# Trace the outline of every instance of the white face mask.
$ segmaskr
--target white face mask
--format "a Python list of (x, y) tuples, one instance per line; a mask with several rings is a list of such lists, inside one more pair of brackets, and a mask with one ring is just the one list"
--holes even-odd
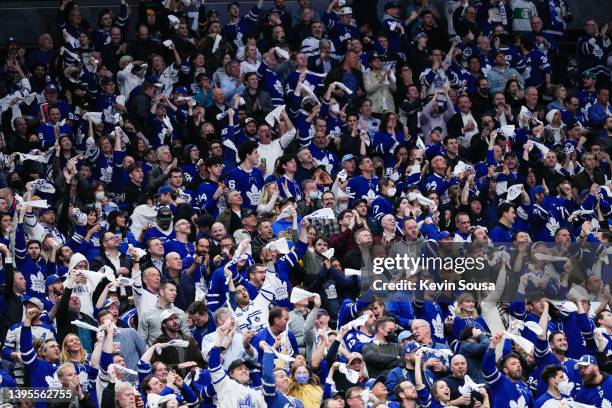
[(563, 380), (557, 387), (560, 393), (564, 395), (570, 395), (573, 388), (574, 388), (574, 384), (570, 382), (566, 379)]
[(310, 199), (313, 200), (319, 199), (321, 194), (320, 191), (316, 190), (315, 191), (311, 191), (309, 194)]
[(95, 194), (95, 198), (97, 201), (101, 201), (105, 196), (105, 192), (103, 191), (97, 191)]
[(335, 114), (339, 113), (340, 109), (338, 104), (330, 104), (330, 105), (329, 109), (331, 113)]
[(346, 210), (348, 207), (348, 200), (347, 202), (341, 203), (340, 202), (337, 206), (338, 213), (339, 212)]
[(387, 193), (388, 193), (387, 195), (391, 197), (394, 197), (397, 191), (395, 187), (391, 188), (388, 188)]

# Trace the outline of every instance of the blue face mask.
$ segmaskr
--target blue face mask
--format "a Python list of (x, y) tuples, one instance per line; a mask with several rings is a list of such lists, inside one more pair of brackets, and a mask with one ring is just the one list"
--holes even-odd
[(307, 384), (309, 380), (309, 374), (307, 373), (296, 373), (295, 375), (295, 379), (297, 383), (302, 384)]

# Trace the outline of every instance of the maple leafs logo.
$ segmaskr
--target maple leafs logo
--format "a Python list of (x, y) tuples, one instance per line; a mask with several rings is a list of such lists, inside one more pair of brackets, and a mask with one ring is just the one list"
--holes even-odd
[(274, 84), (273, 87), (278, 93), (282, 95), (283, 94), (283, 90), (281, 82), (277, 79)]
[(250, 192), (249, 190), (246, 194), (249, 200), (251, 205), (257, 206), (259, 204), (261, 192), (260, 191), (254, 183), (251, 187)]
[(100, 170), (100, 175), (101, 173), (100, 179), (105, 182), (110, 183), (112, 179), (113, 172), (113, 168), (110, 166), (106, 166), (108, 167), (101, 167)]
[(437, 314), (435, 318), (434, 320), (433, 318), (432, 324), (434, 331), (434, 336), (441, 339), (444, 338), (444, 332), (442, 320), (440, 314)]
[(521, 396), (518, 400), (514, 401), (510, 401), (509, 404), (510, 408), (528, 408), (526, 403), (525, 398), (522, 394)]
[(251, 395), (247, 395), (247, 396), (243, 398), (238, 400), (238, 408), (255, 408), (255, 405), (253, 400), (252, 399)]
[(35, 292), (41, 293), (45, 293), (45, 278), (43, 274), (39, 271), (37, 272), (39, 273), (31, 275), (31, 290)]
[(376, 197), (376, 193), (373, 190), (369, 189), (366, 195), (363, 195), (363, 198), (369, 201), (373, 201)]
[(275, 288), (274, 295), (274, 299), (278, 301), (280, 300), (287, 299), (288, 297), (288, 291), (287, 284), (288, 283), (284, 282), (282, 284)]
[(604, 398), (602, 401), (602, 408), (612, 408), (612, 404), (609, 400)]
[(330, 157), (326, 156), (322, 158), (324, 159), (318, 160), (315, 159), (316, 166), (323, 165), (326, 167), (326, 171), (331, 174), (333, 169), (333, 163), (331, 163), (329, 158)]
[(546, 224), (546, 228), (548, 229), (550, 236), (554, 236), (556, 232), (560, 227), (560, 225), (558, 221), (554, 218), (553, 217), (549, 217), (547, 222)]
[(337, 292), (335, 285), (331, 284), (325, 288), (325, 292), (328, 299), (335, 299), (338, 297)]
[(49, 388), (60, 388), (62, 387), (61, 383), (58, 378), (57, 373), (53, 375), (55, 376), (45, 376), (45, 380)]

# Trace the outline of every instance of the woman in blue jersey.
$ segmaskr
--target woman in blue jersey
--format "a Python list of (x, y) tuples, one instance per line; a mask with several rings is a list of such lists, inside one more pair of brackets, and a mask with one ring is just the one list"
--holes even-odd
[(90, 356), (83, 347), (78, 336), (74, 334), (69, 334), (64, 338), (60, 359), (62, 363), (67, 363), (69, 362), (73, 364), (77, 375), (79, 378), (83, 392), (88, 393), (92, 392), (94, 383), (98, 374), (98, 370), (90, 366)]
[(200, 163), (200, 151), (197, 145), (193, 144), (187, 144), (183, 150), (183, 154), (182, 163), (180, 167), (183, 172), (185, 176), (185, 184), (190, 183), (193, 179), (198, 177), (199, 168), (197, 163)]
[(462, 293), (457, 300), (457, 306), (455, 310), (455, 316), (453, 320), (452, 333), (454, 339), (458, 339), (462, 330), (469, 326), (475, 327), (486, 333), (490, 333), (490, 329), (482, 317), (480, 317), (476, 309), (476, 303), (472, 294), (468, 293)]
[(88, 204), (82, 214), (78, 209), (73, 209), (72, 216), (74, 217), (76, 225), (73, 234), (68, 240), (66, 245), (70, 247), (73, 252), (79, 252), (85, 255), (86, 259), (93, 259), (100, 254), (100, 237), (104, 230), (101, 225), (98, 213), (94, 205)]
[(394, 169), (395, 160), (394, 155), (395, 150), (398, 145), (403, 143), (407, 136), (408, 138), (407, 129), (400, 131), (396, 130), (398, 123), (398, 117), (394, 112), (389, 112), (384, 115), (381, 123), (379, 131), (375, 133), (372, 139), (371, 147), (373, 151), (383, 156), (385, 172), (385, 175), (391, 174)]

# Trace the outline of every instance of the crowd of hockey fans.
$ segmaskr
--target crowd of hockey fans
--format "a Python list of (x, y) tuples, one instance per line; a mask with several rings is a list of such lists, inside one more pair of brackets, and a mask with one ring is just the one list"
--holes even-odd
[[(37, 34), (38, 46), (24, 47), (16, 31), (0, 56), (0, 286), (1, 393), (13, 388), (64, 389), (70, 399), (13, 401), (16, 406), (53, 407), (385, 408), (499, 408), (612, 407), (612, 251), (608, 251), (612, 213), (612, 108), (609, 101), (612, 61), (611, 26), (595, 9), (585, 21), (577, 21), (566, 0), (399, 1), (335, 0), (314, 9), (308, 0), (223, 3), (223, 14), (202, 0), (150, 0), (95, 9), (96, 21), (84, 19), (77, 1), (61, 0), (48, 33), (23, 21), (23, 29)], [(465, 271), (439, 264), (410, 271), (396, 264), (374, 273), (382, 258), (400, 260), (408, 258), (484, 259), (482, 269)], [(554, 63), (568, 46), (568, 23), (581, 31), (571, 45), (574, 68)], [(393, 285), (422, 282), (453, 283), (470, 282), (472, 291), (448, 284), (393, 291)]]

